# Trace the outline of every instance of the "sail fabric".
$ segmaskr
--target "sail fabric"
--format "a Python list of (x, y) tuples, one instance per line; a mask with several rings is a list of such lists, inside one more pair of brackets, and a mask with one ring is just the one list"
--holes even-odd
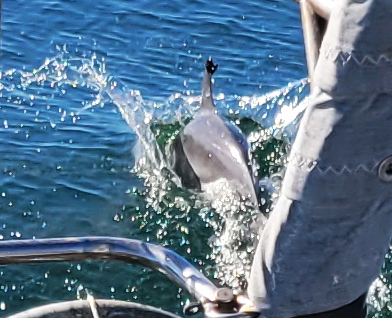
[(346, 305), (365, 293), (380, 271), (392, 234), (392, 184), (385, 176), (392, 172), (384, 163), (392, 154), (392, 0), (339, 0), (333, 10), (322, 45), (314, 76), (314, 86), (309, 105), (305, 112), (292, 148), (279, 199), (262, 233), (251, 271), (248, 293), (255, 306), (261, 310), (262, 317), (275, 318), (291, 317), (327, 311)]

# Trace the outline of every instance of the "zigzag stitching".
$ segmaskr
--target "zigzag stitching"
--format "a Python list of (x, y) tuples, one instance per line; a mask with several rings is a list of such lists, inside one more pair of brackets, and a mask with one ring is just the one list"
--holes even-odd
[(377, 169), (379, 165), (377, 162), (373, 167), (369, 168), (365, 165), (364, 164), (360, 164), (360, 165), (356, 167), (355, 172), (359, 172), (360, 170), (364, 170), (362, 171), (370, 173), (372, 172), (376, 170), (377, 170)]
[(329, 166), (325, 169), (323, 169), (318, 166), (317, 165), (317, 170), (323, 175), (328, 174), (326, 173), (330, 172), (336, 175), (341, 175), (345, 173), (346, 172), (350, 174), (351, 174), (354, 172), (346, 166), (343, 166), (340, 170), (331, 166)]
[(376, 61), (372, 56), (368, 55), (365, 55), (362, 59), (361, 61), (352, 54), (350, 56), (353, 58), (356, 63), (362, 66), (367, 61), (376, 66), (379, 65), (384, 59), (384, 63), (391, 63), (392, 61), (392, 59), (388, 58), (388, 56), (384, 54), (381, 54)]
[(369, 167), (364, 164), (360, 164), (354, 168), (349, 168), (349, 167), (345, 165), (341, 168), (340, 169), (335, 167), (329, 166), (325, 169), (321, 168), (317, 165), (317, 170), (323, 175), (328, 174), (326, 173), (330, 172), (336, 175), (342, 175), (346, 173), (351, 174), (362, 171), (367, 173), (371, 173), (377, 169), (378, 165), (378, 163), (373, 166)]
[(343, 65), (345, 65), (352, 59), (356, 64), (360, 66), (364, 66), (365, 63), (369, 63), (375, 65), (373, 66), (377, 66), (381, 64), (392, 63), (392, 56), (391, 58), (385, 53), (380, 54), (378, 58), (376, 59), (372, 56), (368, 54), (365, 55), (361, 58), (357, 57), (354, 53), (344, 53), (340, 51), (338, 51), (334, 53), (332, 48), (328, 49), (330, 50), (324, 52), (324, 57), (327, 59), (332, 59), (335, 63), (339, 60), (341, 61)]
[(331, 166), (325, 168), (321, 168), (318, 164), (317, 166), (318, 161), (314, 159), (304, 157), (298, 154), (293, 154), (289, 160), (299, 168), (309, 171), (313, 170), (316, 167), (319, 172), (323, 175), (330, 173), (340, 176), (344, 174), (351, 174), (360, 172), (371, 173), (378, 169), (379, 163), (375, 163), (373, 166), (367, 165), (362, 163), (350, 169), (346, 164), (340, 168)]

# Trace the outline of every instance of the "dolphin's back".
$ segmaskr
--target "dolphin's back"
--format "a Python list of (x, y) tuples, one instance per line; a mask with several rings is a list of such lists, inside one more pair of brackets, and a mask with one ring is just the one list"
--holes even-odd
[(251, 177), (255, 190), (257, 197), (259, 194), (259, 180), (256, 173), (254, 164), (253, 163), (250, 150), (250, 146), (246, 137), (239, 128), (230, 121), (226, 119), (222, 119), (234, 137), (236, 139), (242, 150), (245, 161), (247, 164), (249, 173)]
[(242, 196), (249, 197), (253, 202), (257, 203), (257, 197), (255, 191), (254, 181), (250, 167), (249, 148), (247, 141), (238, 128), (231, 124), (222, 120), (213, 110), (201, 110), (195, 116), (193, 120), (186, 126), (181, 136), (182, 146), (187, 159), (194, 172), (199, 178), (202, 190), (204, 185), (223, 179), (234, 182), (236, 189)]

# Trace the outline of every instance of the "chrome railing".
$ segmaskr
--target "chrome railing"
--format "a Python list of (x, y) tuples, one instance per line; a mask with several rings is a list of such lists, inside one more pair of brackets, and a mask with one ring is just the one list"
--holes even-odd
[(176, 253), (163, 247), (131, 239), (107, 237), (70, 237), (70, 238), (0, 241), (0, 265), (30, 263), (97, 260), (115, 260), (144, 266), (161, 272), (189, 293), (196, 301), (185, 311), (189, 314), (204, 310), (205, 317), (256, 317), (259, 313), (253, 312), (241, 313), (241, 307), (247, 304), (247, 298), (242, 295), (236, 295), (228, 288), (218, 288), (186, 260)]

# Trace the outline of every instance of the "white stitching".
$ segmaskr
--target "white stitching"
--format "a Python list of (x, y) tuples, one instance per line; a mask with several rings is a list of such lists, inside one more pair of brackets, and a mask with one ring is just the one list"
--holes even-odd
[(332, 173), (339, 176), (345, 174), (353, 174), (362, 171), (367, 173), (371, 173), (375, 171), (378, 167), (378, 163), (377, 163), (372, 166), (368, 166), (365, 164), (360, 164), (354, 168), (350, 168), (346, 165), (345, 165), (340, 168), (329, 166), (325, 168), (323, 168), (319, 166), (317, 166), (317, 170), (323, 175), (327, 174), (328, 173)]
[(334, 49), (330, 48), (323, 54), (326, 59), (330, 59), (337, 63), (339, 59), (344, 66), (352, 59), (357, 65), (362, 66), (371, 64), (375, 66), (382, 64), (388, 64), (392, 63), (392, 57), (389, 57), (387, 53), (382, 53), (376, 58), (369, 54), (366, 54), (362, 57), (356, 56), (353, 52), (349, 53), (345, 53), (341, 51)]
[(291, 159), (290, 157), (290, 162), (295, 165), (302, 170), (308, 171), (312, 171), (315, 167), (320, 174), (324, 175), (330, 173), (340, 176), (340, 175), (349, 174), (360, 173), (358, 172), (372, 173), (378, 169), (379, 163), (366, 164), (364, 163), (359, 164), (352, 168), (351, 168), (346, 165), (339, 167), (335, 167), (330, 165), (326, 167), (320, 167), (317, 160), (309, 158), (304, 157), (299, 154), (292, 154)]

